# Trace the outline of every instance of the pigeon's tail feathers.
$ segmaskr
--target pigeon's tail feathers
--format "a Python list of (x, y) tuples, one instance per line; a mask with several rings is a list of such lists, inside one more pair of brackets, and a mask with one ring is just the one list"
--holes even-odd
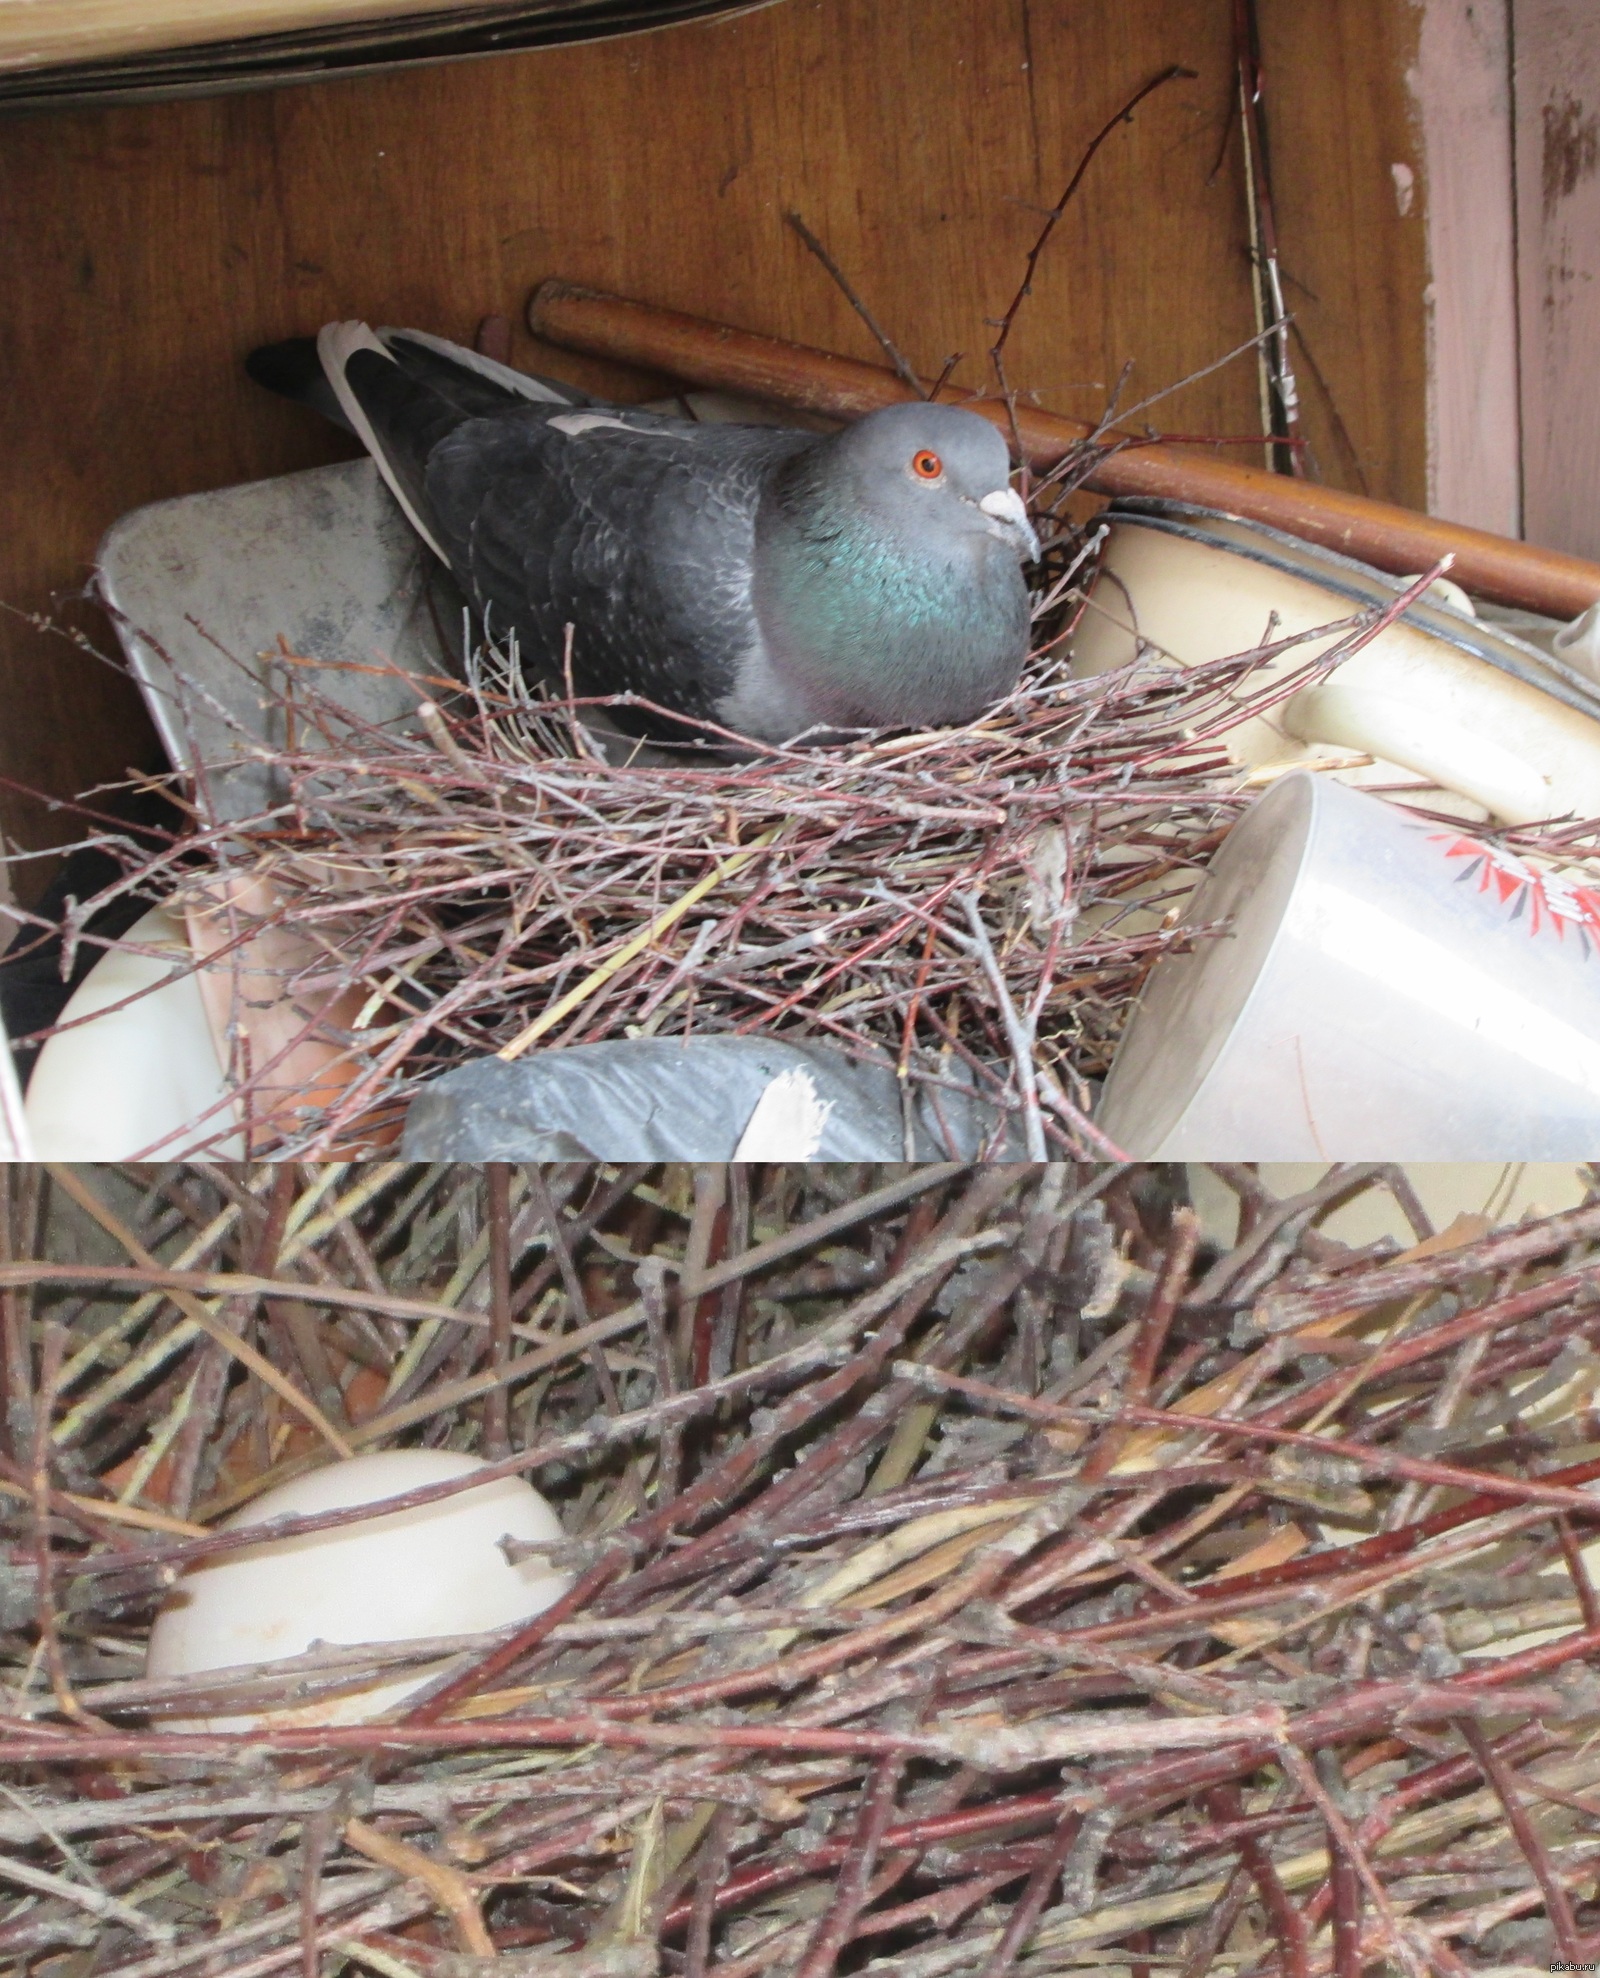
[[(592, 404), (590, 396), (573, 387), (516, 370), (482, 354), (421, 330), (380, 328), (372, 341), (362, 340), (359, 347), (381, 350), (418, 383), (428, 386), (467, 416), (491, 415), (525, 403), (577, 409)], [(332, 380), (334, 375), (324, 363), (320, 338), (297, 337), (258, 347), (245, 358), (245, 369), (254, 381), (278, 395), (305, 405), (349, 431), (358, 431)], [(357, 347), (353, 341), (341, 339), (341, 349)]]
[(490, 414), (520, 402), (577, 407), (593, 403), (588, 395), (573, 387), (517, 370), (483, 354), (423, 331), (382, 327), (376, 332), (381, 342), (408, 373), (473, 414)]
[(460, 412), (408, 376), (365, 322), (344, 322), (325, 325), (316, 339), (320, 362), (346, 421), (367, 448), (408, 519), (443, 562), (450, 561), (429, 515), (423, 476), (430, 445), (460, 421)]
[(323, 368), (316, 338), (298, 337), (259, 347), (246, 355), (245, 368), (252, 380), (278, 395), (307, 406), (349, 431), (353, 429)]

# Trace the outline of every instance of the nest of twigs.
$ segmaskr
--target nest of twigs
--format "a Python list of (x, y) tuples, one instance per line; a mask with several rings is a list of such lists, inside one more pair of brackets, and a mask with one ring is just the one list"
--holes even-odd
[[(1157, 654), (1112, 674), (1074, 680), (1062, 655), (1085, 555), (1066, 538), (1037, 604), (1041, 646), (1012, 697), (969, 726), (918, 734), (863, 734), (810, 745), (759, 747), (710, 729), (691, 750), (601, 748), (585, 723), (618, 705), (560, 699), (526, 681), (514, 655), (479, 649), (464, 682), (395, 727), (366, 726), (318, 690), (319, 668), (286, 652), (272, 661), (264, 718), (214, 770), (246, 758), (267, 764), (281, 799), (252, 817), (196, 824), (158, 849), (103, 831), (95, 842), (120, 856), (124, 875), (71, 910), (66, 956), (93, 915), (128, 890), (207, 911), (232, 887), (228, 924), (208, 965), (255, 972), (235, 989), (230, 1072), (257, 1150), (315, 1157), (381, 1148), (412, 1095), (443, 1068), (467, 1059), (630, 1037), (756, 1033), (813, 1039), (898, 1071), (908, 1091), (961, 1078), (995, 1106), (1013, 1142), (1035, 1154), (1118, 1154), (1090, 1124), (1094, 1091), (1151, 965), (1194, 933), (1177, 919), (1202, 868), (1253, 795), (1226, 754), (1225, 733), (1320, 676), (1374, 634), (1399, 607), (1189, 670)], [(267, 993), (294, 1010), (293, 1040), (315, 1039), (340, 1067), (311, 1106), (284, 1097), (286, 1044), (249, 1053), (249, 1015)], [(1313, 661), (1263, 685), (1263, 665), (1331, 628), (1345, 635)], [(250, 944), (287, 930), (295, 946), (262, 966)]]
[[(378, 1974), (376, 1978), (817, 1978), (863, 1970), (926, 1978), (1108, 1972), (1237, 1978), (1578, 1968), (1595, 1952), (1600, 1870), (1600, 1607), (1585, 1559), (1598, 1509), (1596, 1205), (1491, 1233), (1481, 1220), (1434, 1232), (1399, 1172), (1348, 1167), (1281, 1201), (1248, 1168), (1215, 1171), (1239, 1199), (1240, 1229), (1203, 1238), (1176, 1171), (1032, 1165), (982, 1170), (296, 1167), (6, 1173), (3, 1318), (6, 1683), (0, 1720), (0, 1953), (41, 1978)], [(171, 1684), (141, 1680), (144, 1632), (178, 1570), (221, 1549), (219, 1516), (335, 1451), (420, 1443), (474, 1451), (532, 1478), (561, 1508), (572, 1594), (515, 1636), (359, 1651), (330, 1643), (293, 1663)], [(171, 1724), (437, 1658), (454, 1658), (432, 1698), (386, 1724), (205, 1733)], [(1315, 1228), (1322, 1212), (1365, 1189), (1389, 1190), (1418, 1239), (1350, 1251)]]

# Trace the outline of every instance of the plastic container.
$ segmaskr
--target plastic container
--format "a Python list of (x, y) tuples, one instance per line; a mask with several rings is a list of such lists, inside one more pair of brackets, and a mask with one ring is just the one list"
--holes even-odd
[(37, 1158), (74, 1162), (179, 1157), (202, 1150), (212, 1158), (240, 1159), (245, 1151), (225, 1069), (218, 1055), (182, 922), (159, 907), (144, 915), (92, 970), (63, 1010), (61, 1030), (44, 1044), (29, 1082), (24, 1111)]
[(1600, 896), (1565, 884), (1473, 839), (1322, 776), (1297, 771), (1273, 785), (1229, 836), (1184, 917), (1196, 930), (1225, 923), (1228, 930), (1158, 964), (1122, 1041), (1096, 1119), (1133, 1158), (1251, 1159), (1585, 1160), (1600, 1152)]
[(9, 1040), (5, 1033), (4, 1025), (0, 1023), (0, 1161), (8, 1162), (32, 1159), (35, 1155)]
[[(1445, 794), (1427, 802), (1452, 814), (1522, 824), (1566, 814), (1600, 815), (1600, 693), (1577, 645), (1544, 651), (1478, 618), (1455, 585), (1438, 585), (1330, 675), (1226, 733), (1227, 750), (1243, 768), (1327, 759), (1328, 749), (1358, 751), (1342, 780), (1390, 784), (1408, 772)], [(1073, 670), (1093, 674), (1131, 662), (1142, 648), (1191, 666), (1248, 651), (1267, 641), (1305, 633), (1393, 601), (1406, 582), (1262, 524), (1176, 502), (1126, 499), (1109, 510), (1099, 578), (1073, 638)], [(1340, 634), (1305, 641), (1266, 664), (1249, 682), (1250, 692), (1299, 669), (1335, 643)]]

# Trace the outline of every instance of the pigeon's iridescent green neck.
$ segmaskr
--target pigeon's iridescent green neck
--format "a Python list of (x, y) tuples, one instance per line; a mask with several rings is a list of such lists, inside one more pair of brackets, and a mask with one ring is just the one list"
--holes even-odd
[(1016, 555), (977, 522), (966, 532), (935, 535), (903, 526), (903, 518), (864, 498), (859, 486), (828, 471), (834, 464), (825, 445), (795, 457), (778, 475), (758, 514), (752, 598), (774, 668), (803, 680), (821, 718), (849, 725), (935, 725), (968, 719), (1012, 686), (1027, 644), (1028, 602)]

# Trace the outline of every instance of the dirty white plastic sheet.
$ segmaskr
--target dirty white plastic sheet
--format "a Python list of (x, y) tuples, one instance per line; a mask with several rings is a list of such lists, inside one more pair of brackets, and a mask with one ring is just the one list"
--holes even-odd
[[(427, 554), (368, 459), (147, 505), (120, 519), (103, 539), (97, 562), (97, 588), (109, 609), (160, 735), (174, 764), (194, 773), (201, 812), (218, 821), (263, 811), (285, 794), (259, 748), (286, 744), (283, 682), (293, 678), (361, 720), (379, 726), (412, 720), (420, 702), (458, 671), (461, 601), (450, 580)], [(296, 731), (300, 746), (319, 747), (319, 733), (309, 722)], [(278, 641), (302, 664), (286, 666)]]

